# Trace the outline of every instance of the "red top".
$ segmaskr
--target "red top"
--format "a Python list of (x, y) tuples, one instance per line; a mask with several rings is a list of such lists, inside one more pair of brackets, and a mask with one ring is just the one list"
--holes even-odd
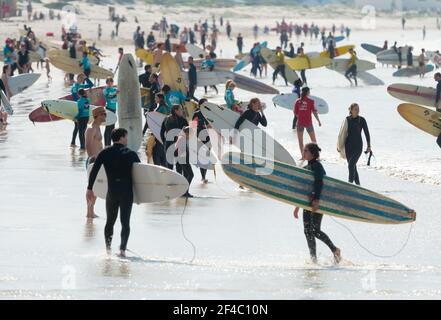
[(307, 97), (306, 97), (302, 99), (301, 98), (296, 100), (294, 107), (294, 113), (297, 117), (297, 124), (302, 127), (311, 127), (312, 125), (312, 113), (317, 111), (315, 107), (315, 102), (311, 99)]

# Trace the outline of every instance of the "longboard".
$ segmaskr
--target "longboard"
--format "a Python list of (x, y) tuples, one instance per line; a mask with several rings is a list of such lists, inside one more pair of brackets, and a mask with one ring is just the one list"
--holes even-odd
[(412, 104), (405, 103), (398, 106), (397, 110), (402, 117), (408, 122), (419, 129), (427, 133), (437, 137), (441, 134), (441, 113), (424, 107)]

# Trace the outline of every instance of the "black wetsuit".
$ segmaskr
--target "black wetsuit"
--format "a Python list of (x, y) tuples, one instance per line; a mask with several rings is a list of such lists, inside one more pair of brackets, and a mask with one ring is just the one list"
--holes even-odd
[[(438, 81), (436, 89), (436, 103), (437, 105), (440, 100), (441, 96), (441, 81)], [(441, 149), (441, 132), (437, 139), (437, 143)], [(435, 111), (441, 112), (441, 108), (437, 108), (437, 110)]]
[(150, 72), (146, 72), (140, 75), (139, 76), (139, 82), (142, 86), (142, 87), (146, 88), (150, 88), (151, 86), (151, 84), (149, 80), (151, 75), (151, 73)]
[[(178, 117), (175, 115), (168, 115), (164, 120), (161, 127), (161, 131), (160, 135), (164, 146), (164, 150), (166, 157), (167, 167), (172, 170), (175, 164), (168, 162), (174, 154), (175, 150), (175, 143), (177, 140), (178, 135), (180, 130), (189, 125), (187, 120), (182, 117)], [(173, 140), (167, 140), (166, 138), (169, 132), (174, 129), (179, 129), (169, 134), (173, 134)], [(172, 147), (169, 152), (167, 157), (168, 148)], [(171, 139), (171, 135), (169, 138)]]
[(348, 164), (349, 174), (349, 182), (352, 183), (354, 182), (358, 185), (360, 185), (360, 181), (356, 166), (359, 159), (362, 153), (363, 146), (363, 142), (361, 132), (363, 130), (365, 134), (368, 146), (370, 146), (370, 136), (366, 120), (362, 117), (359, 116), (355, 118), (350, 116), (346, 118), (348, 123), (348, 134), (345, 143), (345, 151)]
[(200, 101), (194, 96), (194, 94), (197, 88), (197, 71), (195, 66), (192, 62), (190, 65), (189, 63), (188, 78), (188, 83), (189, 81), (188, 89), (187, 98), (195, 100), (196, 102)]
[[(197, 135), (200, 141), (206, 145), (210, 150), (211, 147), (210, 138), (208, 134), (207, 128), (208, 122), (204, 116), (203, 115), (199, 108), (194, 112), (192, 120), (196, 120), (197, 122)], [(207, 169), (201, 168), (200, 169), (201, 175), (203, 180), (207, 179), (206, 178)]]
[[(24, 53), (20, 50), (19, 52), (18, 50), (18, 64), (21, 68), (25, 65), (29, 63), (29, 51), (26, 50)], [(19, 72), (20, 74), (23, 73), (19, 68)]]
[(120, 218), (122, 227), (121, 236), (121, 241), (120, 250), (126, 250), (128, 240), (130, 233), (130, 218), (133, 201), (132, 170), (133, 163), (139, 163), (140, 160), (136, 153), (125, 146), (121, 144), (116, 143), (112, 146), (107, 148), (100, 152), (96, 159), (89, 177), (88, 190), (92, 190), (95, 181), (101, 165), (103, 164), (107, 175), (108, 185), (108, 190), (106, 200), (106, 205), (107, 219), (105, 229), (105, 238), (106, 248), (110, 248), (113, 235), (113, 230), (118, 214), (118, 208), (120, 211)]
[(251, 122), (256, 126), (260, 124), (265, 127), (267, 126), (267, 121), (266, 117), (259, 112), (256, 112), (251, 109), (248, 109), (240, 116), (235, 125), (235, 129), (239, 129), (239, 128), (245, 120), (249, 120)]
[[(69, 54), (70, 58), (76, 59), (76, 49), (74, 45), (71, 45), (69, 48)], [(69, 74), (69, 80), (72, 81), (74, 80), (74, 74)]]
[[(337, 249), (330, 239), (325, 233), (321, 231), (321, 224), (323, 215), (318, 213), (313, 213), (307, 210), (304, 210), (303, 213), (304, 231), (306, 238), (311, 257), (316, 259), (316, 242), (315, 238), (319, 239), (327, 245), (334, 254)], [(323, 179), (326, 173), (322, 165), (319, 161), (315, 160), (311, 160), (304, 168), (312, 171), (314, 175), (314, 179), (313, 190), (310, 197), (311, 201), (316, 200), (320, 200), (321, 193), (323, 188)]]

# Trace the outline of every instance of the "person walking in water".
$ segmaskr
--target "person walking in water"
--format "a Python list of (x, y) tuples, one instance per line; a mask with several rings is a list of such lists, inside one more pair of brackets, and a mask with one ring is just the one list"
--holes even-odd
[(77, 101), (78, 113), (75, 119), (78, 124), (78, 132), (80, 143), (80, 151), (85, 151), (85, 131), (86, 131), (90, 116), (90, 103), (85, 90), (83, 89), (78, 90), (79, 100)]
[(349, 183), (354, 183), (360, 186), (360, 180), (356, 165), (362, 153), (363, 147), (363, 142), (361, 132), (364, 131), (367, 143), (366, 153), (372, 152), (370, 136), (367, 123), (365, 119), (359, 115), (360, 111), (359, 104), (353, 103), (349, 108), (349, 116), (344, 121), (339, 133), (337, 150), (340, 154), (342, 158), (346, 159), (348, 163), (349, 177), (348, 179)]
[[(79, 74), (77, 77), (77, 81), (72, 85), (71, 90), (72, 100), (76, 102), (77, 101), (79, 100), (79, 90), (82, 89), (89, 89), (93, 87), (93, 84), (89, 78), (88, 78), (83, 74)], [(79, 128), (78, 125), (78, 121), (73, 122), (75, 123), (74, 129), (72, 134), (71, 147), (76, 147), (76, 139), (78, 132)]]
[[(207, 99), (204, 99), (204, 98), (199, 100), (197, 109), (194, 112), (192, 120), (197, 126), (197, 136), (200, 141), (206, 146), (210, 149), (211, 149), (211, 143), (207, 128), (209, 125), (200, 108), (203, 104), (207, 102)], [(206, 184), (208, 181), (206, 178), (207, 169), (200, 167), (200, 171), (202, 179), (202, 183)]]
[[(85, 137), (86, 141), (86, 149), (88, 157), (86, 161), (86, 168), (91, 164), (95, 162), (97, 156), (103, 149), (103, 144), (102, 142), (103, 138), (101, 132), (100, 127), (106, 120), (106, 111), (104, 107), (96, 107), (92, 112), (94, 120), (91, 127), (89, 127), (86, 131)], [(96, 201), (96, 197), (92, 197), (91, 201), (87, 201), (87, 218), (89, 219), (98, 218), (94, 211), (94, 206)]]
[(412, 67), (413, 65), (413, 55), (412, 50), (413, 52), (413, 47), (409, 47), (408, 49), (407, 56), (407, 65), (408, 67)]
[[(299, 47), (297, 51), (297, 58), (301, 58), (306, 60), (309, 68), (311, 67), (311, 64), (309, 56), (304, 53), (304, 49), (303, 47)], [(304, 69), (300, 71), (301, 78), (304, 85), (307, 85), (306, 70)]]
[[(304, 168), (313, 172), (314, 179), (312, 191), (310, 195), (310, 202), (311, 210), (304, 210), (303, 213), (304, 233), (306, 238), (312, 262), (317, 264), (316, 242), (316, 238), (320, 240), (329, 247), (334, 256), (335, 263), (338, 264), (341, 260), (341, 250), (335, 246), (327, 234), (321, 231), (321, 224), (323, 215), (317, 212), (320, 208), (320, 200), (323, 187), (323, 180), (326, 173), (319, 159), (321, 150), (317, 144), (313, 143), (308, 143), (305, 147), (303, 151), (304, 156), (308, 163)], [(298, 219), (299, 208), (296, 207), (293, 212), (295, 219)]]
[(236, 44), (238, 49), (238, 53), (241, 55), (243, 52), (243, 38), (241, 34), (242, 33), (239, 33), (237, 39)]
[(357, 77), (357, 66), (356, 62), (357, 60), (356, 53), (352, 48), (349, 50), (350, 56), (350, 58), (348, 62), (348, 67), (345, 73), (345, 76), (349, 81), (352, 87), (353, 84), (351, 80), (351, 76), (353, 78), (356, 86), (358, 86)]
[(421, 49), (421, 53), (418, 57), (418, 58), (419, 74), (420, 78), (423, 78), (426, 72), (425, 57), (425, 49)]
[(108, 185), (108, 189), (106, 199), (106, 208), (107, 218), (105, 228), (105, 242), (107, 253), (111, 255), (111, 247), (113, 235), (113, 230), (118, 214), (118, 209), (120, 212), (120, 218), (122, 227), (121, 234), (120, 257), (126, 257), (126, 253), (127, 245), (130, 233), (130, 219), (133, 202), (133, 191), (132, 170), (133, 164), (141, 162), (138, 155), (127, 147), (128, 137), (128, 133), (126, 129), (122, 128), (117, 128), (112, 133), (113, 146), (105, 149), (99, 153), (91, 171), (87, 188), (86, 197), (89, 202), (95, 197), (93, 187), (99, 171), (103, 164), (107, 175)]
[(426, 36), (426, 26), (423, 26), (422, 32), (423, 34), (423, 40), (425, 40)]
[(276, 69), (274, 70), (273, 77), (273, 86), (279, 73), (281, 74), (285, 82), (285, 85), (288, 86), (288, 82), (285, 73), (285, 56), (283, 52), (281, 47), (277, 47), (276, 50), (276, 54), (275, 52), (276, 59), (275, 61), (277, 65)]
[(303, 138), (304, 130), (306, 130), (312, 142), (317, 143), (316, 138), (312, 121), (312, 113), (318, 122), (319, 126), (321, 126), (321, 124), (315, 104), (314, 100), (309, 98), (310, 90), (308, 87), (303, 87), (301, 93), (301, 97), (295, 102), (294, 109), (294, 114), (297, 118), (297, 134), (300, 152), (301, 152), (301, 161), (305, 160), (303, 153), (304, 147)]

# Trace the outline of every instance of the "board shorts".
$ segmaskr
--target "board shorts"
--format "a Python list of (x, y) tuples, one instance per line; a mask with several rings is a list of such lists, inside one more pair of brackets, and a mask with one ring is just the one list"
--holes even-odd
[(305, 127), (298, 124), (297, 125), (297, 130), (298, 132), (302, 132), (303, 133), (306, 128), (306, 130), (309, 134), (310, 133), (314, 132), (314, 127), (312, 125), (309, 127)]

